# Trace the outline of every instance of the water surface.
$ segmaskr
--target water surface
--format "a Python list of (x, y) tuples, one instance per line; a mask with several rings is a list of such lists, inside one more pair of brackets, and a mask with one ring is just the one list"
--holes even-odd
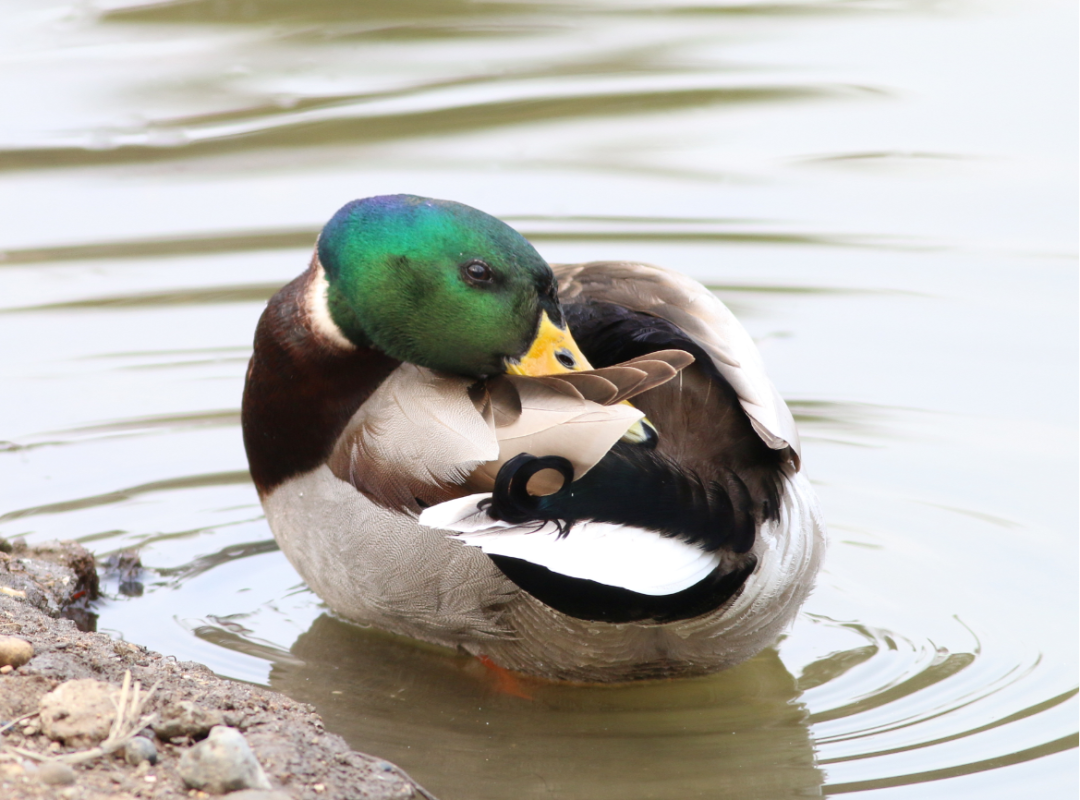
[[(98, 625), (113, 634), (311, 702), (353, 746), (398, 762), (441, 798), (765, 798), (851, 794), (878, 798), (1076, 796), (1077, 534), (1076, 7), (1070, 2), (557, 2), (193, 0), (25, 3), (1, 0), (0, 153), (0, 375), (0, 536), (78, 539), (101, 556), (139, 550), (143, 593), (111, 571)], [(277, 551), (248, 478), (238, 427), (239, 400), (254, 324), (268, 296), (305, 267), (318, 228), (347, 199), (397, 191), (460, 200), (511, 221), (553, 262), (623, 257), (674, 266), (711, 286), (747, 325), (803, 429), (805, 464), (828, 518), (834, 541), (818, 588), (787, 638), (745, 665), (712, 677), (603, 688), (501, 683), (476, 661), (335, 621)]]

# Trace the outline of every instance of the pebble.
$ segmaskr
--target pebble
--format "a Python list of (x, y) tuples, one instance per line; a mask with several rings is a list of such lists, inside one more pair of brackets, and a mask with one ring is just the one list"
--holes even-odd
[(16, 637), (0, 635), (0, 668), (9, 666), (17, 668), (27, 663), (34, 655), (33, 647), (29, 642)]
[(229, 794), (227, 800), (292, 800), (292, 798), (288, 793), (278, 790), (254, 790), (251, 789), (234, 792)]
[(223, 725), (224, 721), (222, 713), (215, 709), (206, 709), (187, 700), (167, 706), (162, 712), (160, 720), (153, 725), (154, 732), (162, 741), (169, 741), (178, 737), (189, 737), (193, 739), (204, 739), (213, 727)]
[(95, 745), (107, 737), (116, 714), (116, 707), (120, 692), (117, 687), (91, 679), (82, 679), (64, 683), (41, 698), (39, 705), (39, 718), (43, 732), (51, 739), (78, 747), (87, 747)]
[(76, 777), (74, 771), (69, 765), (58, 762), (45, 762), (40, 765), (38, 769), (38, 778), (40, 782), (49, 785), (70, 785), (75, 783)]
[(152, 740), (139, 736), (137, 736), (127, 742), (124, 748), (124, 755), (127, 762), (134, 767), (144, 762), (148, 762), (153, 765), (157, 763), (158, 757), (157, 749)]
[(270, 783), (242, 734), (236, 729), (223, 726), (215, 726), (206, 739), (184, 752), (179, 763), (179, 774), (189, 788), (220, 794), (243, 789), (271, 789)]

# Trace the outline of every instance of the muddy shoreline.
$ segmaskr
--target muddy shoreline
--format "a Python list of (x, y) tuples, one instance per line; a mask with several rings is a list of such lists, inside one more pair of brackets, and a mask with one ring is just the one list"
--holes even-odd
[[(60, 796), (72, 800), (227, 796), (239, 800), (402, 800), (433, 797), (392, 763), (351, 750), (342, 737), (327, 732), (314, 708), (269, 690), (219, 678), (201, 664), (179, 661), (100, 633), (84, 632), (99, 587), (93, 556), (73, 542), (46, 544), (33, 548), (0, 540), (0, 796), (14, 800)], [(211, 778), (202, 783), (209, 751), (211, 729), (213, 739), (233, 737), (251, 749), (261, 778), (227, 784), (236, 790), (229, 792)], [(100, 691), (112, 698), (97, 715), (100, 731), (96, 733), (76, 691)], [(115, 719), (116, 697), (139, 700), (128, 728)], [(102, 747), (115, 750), (94, 757)]]

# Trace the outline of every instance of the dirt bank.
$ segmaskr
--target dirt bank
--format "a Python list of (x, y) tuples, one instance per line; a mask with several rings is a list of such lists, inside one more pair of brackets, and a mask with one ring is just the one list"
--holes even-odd
[[(81, 800), (207, 796), (230, 788), (252, 787), (226, 795), (236, 800), (327, 800), (432, 798), (394, 764), (351, 750), (341, 737), (327, 732), (313, 708), (274, 692), (218, 678), (201, 664), (178, 661), (102, 634), (82, 632), (71, 618), (85, 622), (98, 585), (93, 558), (76, 543), (61, 543), (29, 550), (0, 540), (0, 798), (60, 797)], [(247, 777), (214, 782), (219, 740), (240, 741), (227, 757), (244, 760), (248, 745), (259, 765), (250, 764)], [(103, 748), (114, 752), (92, 757)], [(92, 706), (99, 695), (104, 705)]]

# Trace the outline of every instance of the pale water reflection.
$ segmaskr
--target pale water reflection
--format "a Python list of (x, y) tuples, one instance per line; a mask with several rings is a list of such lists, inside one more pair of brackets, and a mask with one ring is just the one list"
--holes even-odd
[(352, 731), (358, 739), (385, 742), (385, 756), (402, 762), (412, 760), (420, 731), (428, 763), (413, 768), (419, 781), (439, 781), (442, 794), (450, 798), (548, 797), (573, 798), (668, 797), (776, 797), (816, 795), (824, 777), (816, 765), (806, 710), (795, 681), (773, 650), (722, 676), (619, 687), (564, 687), (525, 680), (513, 687), (499, 687), (479, 662), (440, 651), (424, 651), (373, 631), (362, 634), (325, 615), (297, 640), (291, 651), (304, 664), (280, 663), (271, 672), (270, 683), (276, 689), (316, 705), (332, 727)]
[[(597, 0), (590, 2), (292, 2), (288, 0), (0, 1), (0, 94), (8, 111), (0, 120), (0, 536), (80, 539), (102, 556), (138, 548), (147, 571), (137, 576), (109, 567), (99, 626), (126, 638), (313, 703), (354, 746), (400, 763), (443, 800), (519, 797), (756, 798), (850, 794), (881, 797), (1076, 797), (1077, 551), (1076, 4), (1068, 2), (748, 2)], [(746, 323), (803, 429), (806, 469), (820, 494), (834, 539), (819, 587), (788, 637), (745, 665), (710, 678), (614, 687), (505, 685), (475, 661), (333, 620), (275, 548), (248, 477), (238, 427), (239, 399), (255, 321), (267, 297), (304, 267), (319, 226), (348, 198), (405, 191), (467, 202), (513, 222), (552, 262), (626, 257), (673, 266), (710, 285)]]

